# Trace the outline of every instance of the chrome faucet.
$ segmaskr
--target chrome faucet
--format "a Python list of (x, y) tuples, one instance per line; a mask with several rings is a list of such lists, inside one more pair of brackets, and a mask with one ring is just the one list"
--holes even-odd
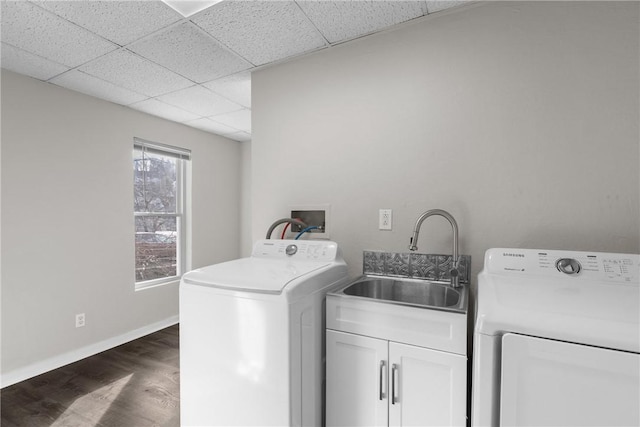
[(459, 287), (459, 272), (458, 268), (459, 264), (458, 245), (458, 228), (457, 223), (451, 214), (441, 209), (434, 209), (425, 212), (420, 215), (414, 227), (413, 234), (410, 240), (409, 251), (415, 251), (418, 249), (417, 245), (420, 228), (424, 220), (429, 217), (434, 215), (441, 216), (448, 220), (451, 225), (453, 232), (453, 243), (452, 266), (450, 270), (451, 286), (455, 288)]

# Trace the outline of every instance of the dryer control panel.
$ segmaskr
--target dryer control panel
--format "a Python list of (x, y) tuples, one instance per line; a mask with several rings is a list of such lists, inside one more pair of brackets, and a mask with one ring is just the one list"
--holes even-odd
[(493, 248), (487, 251), (485, 258), (485, 270), (492, 274), (509, 274), (540, 275), (551, 277), (568, 277), (619, 283), (633, 283), (638, 284), (640, 279), (640, 254), (624, 254), (593, 252), (549, 250)]
[(255, 243), (251, 257), (264, 258), (281, 258), (311, 261), (331, 262), (338, 258), (338, 246), (336, 242), (315, 240), (311, 241), (301, 240), (260, 240)]

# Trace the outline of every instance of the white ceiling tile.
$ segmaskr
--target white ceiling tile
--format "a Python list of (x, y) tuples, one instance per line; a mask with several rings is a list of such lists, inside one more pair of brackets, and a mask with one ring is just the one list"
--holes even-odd
[(209, 118), (217, 122), (246, 132), (251, 133), (251, 110), (247, 109), (243, 109), (238, 111), (214, 116)]
[(448, 1), (444, 0), (442, 1), (426, 1), (427, 5), (428, 13), (432, 13), (452, 8), (461, 6), (472, 2), (471, 0), (455, 1)]
[(194, 0), (196, 1), (188, 0), (160, 0), (183, 16), (188, 17), (197, 13), (223, 0)]
[(200, 116), (210, 116), (240, 110), (242, 106), (226, 99), (206, 88), (198, 85), (195, 85), (188, 88), (160, 96), (157, 99), (161, 101), (191, 112)]
[(237, 129), (215, 122), (208, 118), (202, 118), (191, 121), (184, 122), (184, 124), (190, 126), (203, 130), (217, 134), (221, 135), (225, 135), (234, 133), (238, 133)]
[(225, 48), (203, 31), (191, 23), (187, 22), (172, 27), (149, 38), (140, 40), (127, 48), (198, 83), (204, 82), (251, 68), (251, 64)]
[(380, 30), (390, 26), (422, 16), (424, 12), (424, 1), (298, 1), (299, 5), (305, 13), (329, 42), (334, 43), (354, 38)]
[(191, 86), (193, 82), (137, 55), (123, 49), (99, 58), (79, 68), (82, 71), (117, 85), (152, 97), (171, 92)]
[(236, 132), (236, 133), (225, 135), (224, 136), (230, 139), (240, 142), (247, 142), (251, 141), (251, 134), (250, 134), (246, 132)]
[(76, 91), (83, 93), (122, 105), (127, 105), (147, 99), (147, 96), (123, 88), (76, 70), (72, 70), (50, 80), (51, 83)]
[(255, 65), (261, 65), (306, 52), (326, 46), (326, 42), (302, 12), (294, 1), (229, 1), (220, 3), (195, 16), (192, 21), (212, 35), (226, 46), (233, 50)]
[(473, 1), (365, 0), (254, 0), (250, 1), (226, 0), (186, 19), (158, 0), (49, 0), (27, 1), (0, 0), (1, 14), (2, 66), (7, 69), (165, 118), (242, 141), (251, 139), (251, 68), (326, 47), (339, 42), (372, 33), (423, 15), (467, 4)]
[(52, 61), (71, 67), (77, 66), (100, 56), (117, 48), (116, 45), (33, 4), (25, 1), (2, 1), (2, 11), (1, 38), (4, 42)]
[(164, 118), (168, 120), (179, 122), (185, 122), (194, 120), (198, 118), (198, 116), (186, 111), (154, 99), (148, 99), (143, 101), (129, 105), (129, 107), (149, 114)]
[(242, 72), (215, 80), (202, 85), (208, 88), (230, 100), (235, 102), (245, 107), (250, 108), (251, 106), (251, 72)]
[(34, 2), (40, 6), (103, 37), (120, 45), (128, 44), (144, 36), (167, 26), (183, 18), (175, 11), (161, 2), (150, 1), (58, 1), (47, 0)]
[(3, 68), (41, 80), (47, 80), (55, 76), (68, 70), (69, 68), (63, 65), (50, 61), (46, 59), (4, 43), (2, 43), (1, 49), (1, 64)]

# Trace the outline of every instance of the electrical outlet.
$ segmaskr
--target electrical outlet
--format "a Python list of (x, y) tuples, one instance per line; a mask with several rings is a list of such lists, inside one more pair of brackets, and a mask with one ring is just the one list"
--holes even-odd
[(392, 230), (392, 210), (390, 209), (380, 209), (379, 212), (379, 230)]
[(80, 314), (76, 314), (75, 321), (76, 328), (83, 327), (85, 326), (85, 313), (78, 313)]

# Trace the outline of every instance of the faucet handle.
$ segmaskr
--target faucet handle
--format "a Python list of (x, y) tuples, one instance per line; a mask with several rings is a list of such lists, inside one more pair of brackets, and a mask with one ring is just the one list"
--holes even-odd
[(452, 266), (450, 270), (449, 271), (451, 283), (451, 286), (455, 288), (459, 287), (459, 280), (460, 272), (458, 266), (459, 268), (459, 258), (455, 260), (452, 259)]
[(451, 286), (455, 288), (459, 287), (459, 270), (456, 268), (452, 268), (450, 271)]
[(459, 256), (455, 259), (454, 260), (452, 255), (452, 268), (458, 270), (460, 265), (461, 260), (461, 256)]

